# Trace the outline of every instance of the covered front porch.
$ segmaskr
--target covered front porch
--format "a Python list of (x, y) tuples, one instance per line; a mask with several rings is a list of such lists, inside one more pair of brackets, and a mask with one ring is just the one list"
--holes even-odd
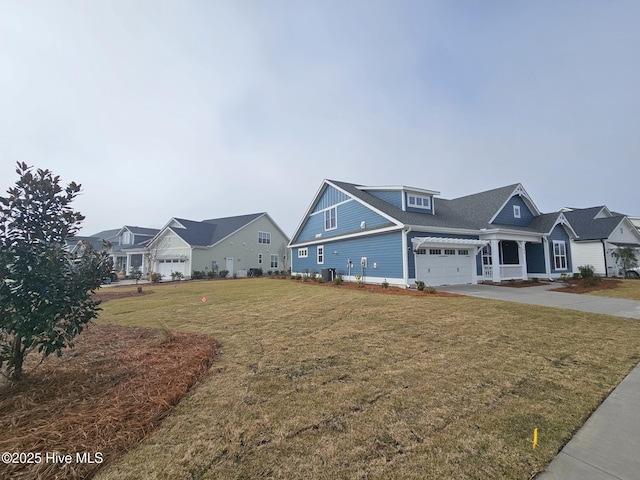
[(531, 242), (534, 239), (505, 239), (491, 238), (486, 246), (482, 249), (481, 256), (481, 271), (479, 271), (479, 276), (482, 281), (498, 283), (503, 281), (514, 280), (528, 280), (529, 278), (527, 263), (527, 251), (526, 246), (527, 242)]

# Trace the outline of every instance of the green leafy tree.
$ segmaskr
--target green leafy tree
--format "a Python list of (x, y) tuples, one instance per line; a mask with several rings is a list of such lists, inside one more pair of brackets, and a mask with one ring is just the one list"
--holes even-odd
[(91, 295), (100, 285), (102, 278), (109, 273), (110, 267), (106, 252), (98, 252), (86, 247), (75, 257), (65, 247), (65, 241), (78, 232), (83, 216), (69, 205), (82, 188), (73, 181), (65, 187), (60, 186), (60, 178), (49, 171), (38, 169), (35, 173), (24, 163), (18, 163), (16, 171), (20, 177), (15, 186), (7, 191), (8, 197), (0, 197), (0, 369), (12, 382), (22, 379), (24, 359), (29, 352), (37, 351), (43, 358), (55, 352), (60, 357), (64, 348), (72, 346), (74, 337), (79, 334), (87, 323), (97, 316), (99, 302), (92, 299)]
[(616, 249), (611, 251), (611, 254), (615, 259), (618, 264), (622, 269), (623, 273), (634, 268), (638, 266), (638, 260), (635, 253), (634, 249), (630, 247), (617, 247)]

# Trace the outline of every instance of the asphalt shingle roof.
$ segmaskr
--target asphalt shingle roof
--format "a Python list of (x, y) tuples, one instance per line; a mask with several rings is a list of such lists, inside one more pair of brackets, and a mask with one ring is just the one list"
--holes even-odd
[(620, 223), (625, 216), (619, 215), (611, 217), (595, 218), (595, 215), (602, 210), (603, 206), (599, 206), (582, 209), (577, 209), (570, 211), (564, 212), (564, 214), (578, 235), (578, 240), (590, 240), (605, 239), (609, 237), (614, 230)]
[(547, 233), (552, 229), (560, 213), (545, 214), (535, 217), (529, 226), (521, 227), (510, 225), (496, 225), (489, 222), (511, 195), (519, 184), (514, 184), (449, 200), (438, 198), (434, 198), (435, 215), (420, 213), (406, 212), (360, 189), (359, 185), (338, 181), (330, 180), (328, 181), (405, 225), (441, 228), (455, 228), (467, 230), (479, 230), (483, 228), (489, 229), (499, 227), (528, 232)]
[(178, 218), (174, 219), (186, 228), (171, 228), (176, 234), (191, 246), (210, 246), (215, 244), (227, 236), (243, 227), (266, 213), (258, 213), (238, 216), (204, 220), (200, 222)]

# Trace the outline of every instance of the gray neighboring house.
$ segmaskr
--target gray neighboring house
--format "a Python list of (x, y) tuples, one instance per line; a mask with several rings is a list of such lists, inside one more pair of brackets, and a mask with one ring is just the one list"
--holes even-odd
[(623, 276), (623, 272), (610, 252), (619, 247), (630, 247), (636, 250), (636, 256), (640, 259), (640, 232), (630, 218), (625, 215), (610, 211), (605, 205), (587, 208), (573, 208), (565, 207), (561, 209), (579, 237), (571, 240), (573, 256), (573, 271), (578, 273), (578, 267), (586, 265), (593, 265), (596, 274), (606, 276)]
[(262, 269), (264, 273), (289, 269), (288, 237), (266, 212), (197, 221), (173, 217), (148, 244), (153, 271), (162, 275), (164, 280), (169, 279), (174, 271), (189, 279), (194, 271), (219, 273), (224, 270), (228, 271), (227, 276), (245, 277), (249, 275), (252, 269)]
[(116, 235), (109, 241), (112, 245), (110, 251), (116, 272), (127, 274), (131, 273), (133, 268), (137, 268), (143, 274), (148, 273), (147, 248), (147, 244), (158, 234), (160, 230), (151, 228), (125, 225), (117, 231)]

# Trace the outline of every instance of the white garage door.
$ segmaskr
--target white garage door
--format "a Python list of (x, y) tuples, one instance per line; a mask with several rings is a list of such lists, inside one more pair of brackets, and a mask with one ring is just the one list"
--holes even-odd
[(158, 267), (156, 272), (161, 274), (163, 280), (171, 280), (171, 272), (178, 272), (185, 275), (185, 260), (173, 259), (167, 259), (165, 260), (158, 260)]
[(473, 268), (475, 268), (475, 259), (472, 255), (474, 248), (439, 248), (421, 248), (416, 253), (416, 279), (424, 281), (426, 285), (434, 286), (445, 285), (468, 284), (473, 283)]

